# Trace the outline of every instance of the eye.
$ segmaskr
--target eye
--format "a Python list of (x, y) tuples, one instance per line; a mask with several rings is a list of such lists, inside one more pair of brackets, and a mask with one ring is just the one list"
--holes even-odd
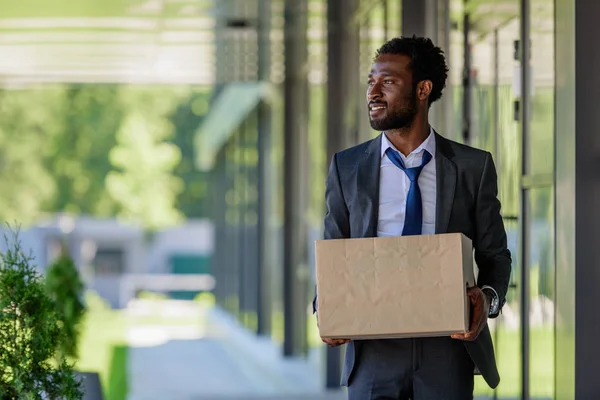
[(387, 84), (392, 84), (393, 82), (394, 81), (387, 79), (389, 80), (384, 80), (384, 83)]

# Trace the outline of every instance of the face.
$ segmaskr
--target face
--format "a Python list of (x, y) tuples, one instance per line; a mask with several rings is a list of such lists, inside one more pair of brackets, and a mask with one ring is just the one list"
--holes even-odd
[(368, 80), (367, 102), (371, 127), (376, 130), (383, 131), (406, 128), (412, 125), (419, 110), (420, 103), (419, 92), (421, 84), (417, 85), (413, 84), (412, 73), (410, 66), (410, 58), (404, 55), (384, 54), (377, 58), (373, 64)]

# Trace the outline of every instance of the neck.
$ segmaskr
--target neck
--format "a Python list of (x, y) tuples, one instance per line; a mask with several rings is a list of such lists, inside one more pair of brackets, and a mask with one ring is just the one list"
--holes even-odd
[(407, 156), (424, 142), (430, 134), (430, 127), (427, 119), (421, 121), (416, 117), (414, 121), (410, 126), (403, 128), (385, 131), (386, 136), (391, 143), (403, 154)]

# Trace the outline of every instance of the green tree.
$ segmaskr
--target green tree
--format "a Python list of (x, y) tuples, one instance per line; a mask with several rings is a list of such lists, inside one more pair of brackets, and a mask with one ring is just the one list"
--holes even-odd
[(152, 121), (139, 112), (129, 112), (117, 135), (118, 144), (110, 153), (110, 159), (116, 170), (109, 173), (106, 181), (108, 191), (119, 206), (118, 216), (140, 223), (150, 229), (157, 229), (174, 224), (180, 220), (181, 215), (175, 206), (176, 198), (182, 189), (181, 180), (173, 174), (174, 169), (180, 161), (181, 155), (177, 146), (164, 141), (172, 132), (172, 126), (166, 120)]
[(63, 100), (63, 91), (59, 88), (49, 88), (41, 90), (0, 90), (0, 219), (10, 221), (17, 220), (26, 225), (39, 217), (45, 206), (52, 198), (56, 192), (54, 181), (45, 164), (44, 155), (53, 134), (59, 130), (61, 105)]
[(80, 383), (76, 378), (72, 366), (63, 358), (55, 358), (57, 349), (62, 341), (64, 334), (59, 325), (60, 317), (54, 303), (46, 292), (44, 281), (32, 263), (33, 259), (25, 254), (15, 232), (12, 242), (6, 239), (7, 250), (0, 254), (0, 398), (9, 400), (34, 399), (80, 399), (82, 395)]
[(81, 279), (76, 265), (67, 248), (63, 243), (61, 254), (57, 260), (46, 270), (46, 285), (48, 293), (55, 303), (60, 316), (60, 325), (64, 334), (58, 350), (60, 355), (74, 360), (78, 358), (78, 346), (80, 331), (80, 324), (85, 312), (85, 307), (82, 300), (83, 296), (84, 285)]
[(52, 142), (47, 152), (49, 169), (56, 183), (56, 195), (48, 208), (52, 211), (64, 211), (76, 214), (87, 214), (102, 217), (115, 215), (117, 204), (105, 189), (105, 180), (112, 167), (108, 157), (109, 152), (116, 144), (116, 133), (121, 123), (124, 111), (121, 102), (119, 85), (87, 85), (71, 85), (65, 90), (62, 105), (59, 110), (61, 120), (59, 130), (52, 135)]

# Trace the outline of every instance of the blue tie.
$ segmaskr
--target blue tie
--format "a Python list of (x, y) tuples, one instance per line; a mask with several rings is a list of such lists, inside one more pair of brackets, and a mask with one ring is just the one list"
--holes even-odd
[(420, 235), (422, 232), (422, 201), (421, 192), (418, 183), (418, 178), (423, 168), (432, 158), (431, 154), (425, 150), (422, 158), (422, 162), (420, 166), (411, 168), (406, 168), (402, 159), (399, 153), (395, 151), (390, 147), (385, 151), (391, 162), (406, 173), (411, 182), (406, 203), (405, 220), (402, 236), (413, 235)]

